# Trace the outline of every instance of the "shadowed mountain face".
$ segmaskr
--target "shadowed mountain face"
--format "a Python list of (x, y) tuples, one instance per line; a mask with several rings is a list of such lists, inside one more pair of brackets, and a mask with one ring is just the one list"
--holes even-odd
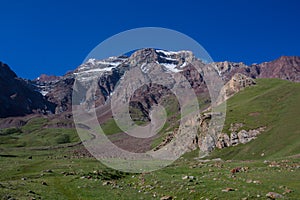
[(35, 91), (33, 85), (27, 81), (17, 77), (17, 76), (7, 65), (0, 62), (0, 118), (12, 116), (22, 116), (33, 113), (40, 113), (44, 114), (54, 112), (55, 104), (48, 101), (37, 91)]
[[(58, 114), (71, 112), (72, 102), (73, 85), (76, 78), (80, 80), (92, 80), (96, 77), (99, 88), (95, 98), (97, 106), (105, 105), (110, 99), (110, 95), (113, 93), (118, 82), (130, 68), (140, 68), (145, 77), (146, 77), (149, 70), (154, 70), (150, 66), (166, 74), (165, 78), (179, 74), (183, 75), (187, 80), (198, 96), (209, 98), (208, 91), (202, 75), (195, 69), (195, 65), (206, 66), (200, 62), (194, 62), (199, 59), (194, 57), (193, 53), (189, 51), (172, 52), (163, 50), (145, 49), (135, 51), (130, 57), (124, 56), (112, 57), (102, 60), (90, 59), (71, 72), (61, 77), (57, 77), (44, 75), (32, 81), (27, 81), (17, 77), (15, 73), (9, 69), (7, 65), (1, 63), (0, 72), (0, 117), (17, 116), (22, 116), (33, 113), (43, 113), (41, 114), (53, 113)], [(251, 78), (278, 78), (298, 82), (300, 81), (300, 57), (294, 56), (283, 56), (276, 60), (259, 64), (255, 64), (248, 66), (242, 63), (235, 63), (226, 61), (213, 63), (216, 69), (225, 82), (230, 81), (233, 76), (238, 73)], [(153, 84), (144, 86), (137, 90), (131, 98), (131, 106), (140, 110), (143, 115), (144, 119), (148, 119), (147, 113), (153, 104), (158, 104), (162, 96), (171, 95), (171, 93), (161, 86)]]

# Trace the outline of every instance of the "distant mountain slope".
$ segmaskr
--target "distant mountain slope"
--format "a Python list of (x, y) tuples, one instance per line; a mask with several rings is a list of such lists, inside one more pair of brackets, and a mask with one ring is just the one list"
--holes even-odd
[(246, 75), (253, 78), (279, 78), (285, 80), (289, 80), (295, 82), (300, 82), (300, 56), (282, 56), (277, 59), (269, 62), (264, 62), (260, 64), (253, 64), (248, 66), (241, 62), (239, 63), (225, 61), (223, 62), (214, 62), (221, 75), (225, 81), (231, 80), (230, 79), (234, 74), (239, 73)]
[(20, 78), (18, 78), (16, 74), (5, 64), (0, 62), (0, 118), (12, 116), (22, 116), (33, 113), (42, 113), (53, 112), (55, 107), (53, 103), (48, 102), (39, 92), (35, 91), (33, 86), (28, 82)]
[(259, 78), (278, 78), (292, 81), (296, 82), (300, 82), (300, 57), (298, 56), (283, 56), (273, 61), (267, 62), (266, 62), (259, 64), (260, 70)]

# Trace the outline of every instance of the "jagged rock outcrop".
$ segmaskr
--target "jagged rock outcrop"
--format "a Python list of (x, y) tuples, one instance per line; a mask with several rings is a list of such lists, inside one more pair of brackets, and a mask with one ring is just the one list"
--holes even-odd
[(248, 87), (256, 84), (255, 80), (252, 78), (251, 78), (239, 73), (236, 73), (231, 79), (231, 80), (226, 83), (224, 87), (225, 88), (226, 96), (230, 97), (231, 96), (240, 91), (246, 87)]
[(232, 76), (232, 77), (223, 87), (221, 91), (222, 94), (218, 100), (220, 102), (222, 102), (226, 100), (245, 88), (256, 84), (256, 82), (254, 79), (247, 76), (243, 74), (237, 73), (236, 74)]
[[(215, 118), (213, 122), (211, 117), (222, 117), (222, 113), (203, 113), (198, 115), (194, 118), (190, 119), (180, 128), (175, 130), (172, 134), (168, 134), (167, 138), (157, 147), (161, 148), (165, 145), (171, 142), (171, 139), (175, 138), (179, 135), (190, 135), (190, 140), (185, 141), (184, 146), (192, 150), (199, 148), (202, 156), (205, 156), (216, 148), (222, 149), (223, 148), (247, 143), (257, 138), (257, 136), (265, 131), (266, 127), (260, 127), (256, 129), (245, 130), (242, 123), (238, 123), (232, 124), (230, 130), (229, 128), (230, 134), (222, 133), (222, 127)], [(189, 134), (196, 129), (198, 134), (193, 135)]]
[(260, 67), (256, 65), (254, 65), (248, 66), (241, 62), (237, 63), (225, 61), (223, 62), (217, 62), (213, 63), (219, 72), (220, 76), (224, 79), (225, 82), (229, 81), (235, 74), (243, 74), (251, 78), (256, 78), (260, 73)]
[(129, 59), (129, 64), (132, 65), (140, 65), (140, 66), (145, 63), (156, 63), (171, 64), (176, 65), (179, 69), (179, 65), (182, 69), (187, 63), (191, 63), (196, 60), (196, 59), (192, 52), (190, 51), (180, 51), (176, 52), (161, 50), (156, 50), (151, 48), (148, 48), (144, 49), (138, 50), (131, 55)]
[(220, 149), (231, 146), (234, 146), (240, 144), (244, 144), (249, 142), (254, 139), (256, 139), (258, 135), (262, 133), (265, 129), (265, 127), (259, 127), (261, 128), (253, 129), (247, 131), (243, 129), (238, 132), (231, 132), (229, 135), (225, 133), (222, 133), (218, 135), (218, 139), (216, 144), (215, 146)]
[[(222, 131), (222, 122), (218, 121), (217, 118), (222, 118), (224, 114), (222, 113), (209, 113), (211, 112), (207, 113), (199, 114), (195, 119), (191, 119), (199, 122), (198, 126), (197, 137), (198, 142), (196, 147), (198, 147), (202, 153), (206, 154), (206, 153), (210, 152), (214, 149), (215, 149), (217, 141), (217, 133)], [(211, 119), (214, 117), (214, 120)]]

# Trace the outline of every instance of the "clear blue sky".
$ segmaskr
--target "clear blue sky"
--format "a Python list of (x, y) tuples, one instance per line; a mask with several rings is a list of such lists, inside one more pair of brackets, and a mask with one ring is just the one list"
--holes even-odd
[(210, 54), (215, 61), (242, 61), (248, 64), (273, 60), (282, 55), (300, 55), (300, 1), (296, 0), (248, 0), (221, 0), (217, 1), (213, 0), (201, 1), (194, 0), (174, 1), (155, 0), (147, 1), (142, 0), (136, 1), (116, 1), (112, 0), (96, 1), (57, 1), (53, 0), (37, 1), (30, 0), (26, 1), (2, 0), (0, 4), (0, 61), (7, 63), (19, 76), (33, 79), (43, 73), (57, 75), (63, 75), (66, 71), (74, 69), (80, 64), (88, 53), (100, 42), (115, 34), (129, 29), (148, 26), (170, 28), (184, 33), (198, 41)]

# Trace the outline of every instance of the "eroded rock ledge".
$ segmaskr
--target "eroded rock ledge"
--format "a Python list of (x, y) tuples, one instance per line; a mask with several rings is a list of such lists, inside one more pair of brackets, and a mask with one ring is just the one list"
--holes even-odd
[(249, 142), (254, 139), (256, 139), (258, 135), (262, 133), (265, 129), (265, 127), (259, 127), (261, 128), (253, 129), (247, 131), (243, 129), (238, 132), (231, 132), (230, 134), (222, 133), (218, 135), (218, 139), (216, 145), (217, 148), (221, 149), (226, 147), (233, 146), (240, 144), (244, 144)]
[[(230, 133), (225, 133), (220, 131), (218, 125), (210, 124), (213, 113), (207, 113), (205, 114), (201, 114), (198, 119), (199, 123), (198, 135), (196, 137), (197, 144), (195, 147), (200, 149), (204, 153), (208, 153), (217, 148), (221, 149), (227, 147), (234, 146), (240, 144), (244, 144), (249, 142), (258, 137), (262, 132), (266, 130), (266, 127), (259, 127), (255, 129), (251, 129), (249, 130), (243, 129), (244, 125), (243, 123), (237, 123), (231, 124), (231, 127), (229, 129)], [(209, 129), (209, 125), (214, 126), (213, 131)], [(217, 130), (222, 133), (217, 134)]]

